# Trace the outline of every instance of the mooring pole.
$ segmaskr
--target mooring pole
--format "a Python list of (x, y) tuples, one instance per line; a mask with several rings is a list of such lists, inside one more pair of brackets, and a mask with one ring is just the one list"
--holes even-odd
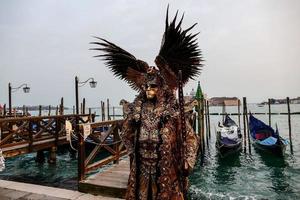
[(42, 114), (42, 107), (43, 106), (39, 105), (39, 116), (43, 115)]
[(248, 140), (248, 144), (249, 154), (251, 154), (251, 150), (250, 139), (250, 132), (249, 128), (248, 115), (247, 102), (246, 97), (244, 97), (245, 99), (245, 110), (246, 116), (245, 114), (246, 120), (247, 134)]
[(238, 99), (238, 121), (239, 127), (241, 127), (240, 116), (241, 115), (240, 110), (240, 99)]
[(49, 105), (48, 108), (48, 116), (52, 115), (51, 114), (51, 105)]
[(268, 99), (268, 104), (269, 114), (268, 112), (269, 116), (269, 126), (271, 126), (271, 99)]
[(82, 107), (82, 114), (85, 114), (85, 107), (86, 103), (85, 98), (83, 98)]
[(64, 113), (64, 100), (62, 96), (60, 106), (60, 115), (63, 115)]
[(247, 130), (246, 123), (246, 112), (245, 108), (246, 102), (246, 97), (243, 97), (243, 119), (244, 133), (244, 138), (243, 136), (244, 144), (244, 153), (246, 153), (246, 144), (247, 146), (246, 141), (246, 128)]
[(113, 105), (113, 120), (115, 120), (115, 107)]
[(11, 93), (12, 89), (11, 84), (10, 82), (8, 85), (9, 100), (9, 115), (12, 115), (12, 106)]
[(222, 120), (223, 124), (225, 120), (225, 114), (226, 110), (225, 106), (225, 102), (223, 100), (222, 111)]
[(209, 106), (209, 102), (207, 99), (207, 109), (208, 123), (208, 127), (209, 133), (208, 131), (209, 135), (209, 139), (211, 139), (211, 134), (210, 121), (210, 115)]
[(204, 99), (205, 105), (205, 122), (206, 136), (206, 144), (209, 149), (209, 143), (208, 138), (209, 140), (208, 135), (208, 125), (209, 127), (208, 122), (208, 118), (207, 105), (207, 101), (208, 100)]
[(110, 120), (111, 120), (109, 106), (110, 106), (109, 99), (108, 97), (107, 99), (107, 119)]
[(290, 149), (292, 155), (293, 153), (292, 138), (291, 133), (291, 124), (290, 109), (290, 101), (289, 97), (285, 98), (287, 99), (288, 116), (288, 120), (289, 132), (289, 137)]

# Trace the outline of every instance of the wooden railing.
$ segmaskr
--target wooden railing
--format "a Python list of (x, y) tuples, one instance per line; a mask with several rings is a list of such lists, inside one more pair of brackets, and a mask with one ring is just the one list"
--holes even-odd
[[(81, 175), (79, 179), (80, 181), (85, 178), (85, 174), (93, 170), (100, 168), (105, 165), (112, 162), (118, 163), (120, 157), (126, 155), (126, 150), (122, 142), (120, 137), (120, 133), (123, 122), (123, 120), (111, 120), (113, 121), (94, 122), (96, 123), (84, 124), (86, 125), (90, 125), (91, 134), (89, 135), (89, 139), (91, 139), (91, 143), (93, 147), (88, 156), (83, 152), (84, 157), (83, 159), (77, 162), (84, 162), (83, 167), (80, 171)], [(85, 151), (88, 140), (80, 147), (79, 151)], [(82, 137), (84, 134), (84, 129), (82, 124), (80, 127), (80, 133)], [(106, 154), (106, 156), (99, 160), (99, 158), (97, 159), (100, 151), (102, 155)]]
[[(69, 142), (66, 140), (65, 121), (68, 120), (75, 126), (76, 119), (77, 115), (56, 115), (54, 116), (41, 116), (21, 117), (11, 118), (9, 117), (0, 119), (0, 147), (3, 153), (4, 157), (10, 157), (18, 155), (37, 151), (49, 148), (55, 146), (55, 147)], [(83, 123), (91, 122), (93, 117), (87, 114), (85, 115), (78, 115), (79, 121)]]

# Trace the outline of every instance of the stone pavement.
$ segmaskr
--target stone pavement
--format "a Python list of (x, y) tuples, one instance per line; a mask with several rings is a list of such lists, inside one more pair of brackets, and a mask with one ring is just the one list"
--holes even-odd
[(0, 200), (120, 200), (122, 199), (100, 196), (96, 196), (75, 191), (70, 190), (51, 187), (37, 185), (17, 182), (2, 180), (0, 180)]

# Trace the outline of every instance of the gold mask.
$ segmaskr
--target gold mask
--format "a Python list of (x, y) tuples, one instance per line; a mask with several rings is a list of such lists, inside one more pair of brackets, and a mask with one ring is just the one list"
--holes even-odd
[(158, 89), (157, 85), (150, 84), (152, 85), (148, 85), (146, 89), (146, 93), (147, 99), (152, 99), (156, 97), (158, 90)]

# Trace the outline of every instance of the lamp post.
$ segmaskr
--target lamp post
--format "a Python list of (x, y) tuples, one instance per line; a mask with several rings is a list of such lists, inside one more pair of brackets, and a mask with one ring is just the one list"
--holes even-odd
[(78, 118), (79, 112), (79, 101), (78, 88), (83, 86), (89, 81), (90, 86), (91, 88), (95, 88), (98, 82), (94, 81), (94, 78), (90, 78), (85, 81), (81, 82), (80, 82), (78, 77), (76, 75), (75, 80), (75, 92), (76, 106), (75, 104), (76, 110), (76, 123), (75, 130), (77, 134), (78, 140), (78, 179), (79, 181), (83, 180), (84, 176), (84, 162), (85, 156), (84, 141), (83, 137), (79, 132), (79, 116)]
[(30, 86), (29, 88), (27, 84), (23, 84), (18, 87), (13, 88), (11, 85), (11, 83), (8, 84), (9, 100), (9, 114), (12, 114), (12, 106), (11, 93), (13, 92), (17, 92), (15, 91), (19, 90), (22, 86), (23, 88), (24, 93), (29, 93), (30, 91)]

